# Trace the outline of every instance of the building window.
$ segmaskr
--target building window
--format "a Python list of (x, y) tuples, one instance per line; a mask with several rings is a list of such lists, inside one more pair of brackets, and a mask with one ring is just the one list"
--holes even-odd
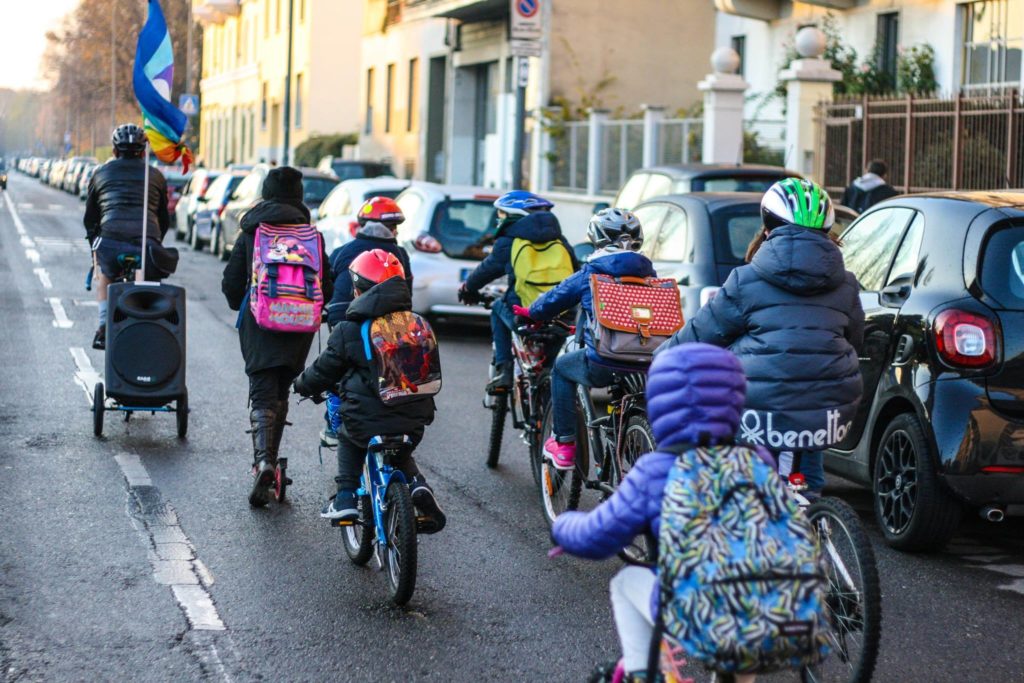
[(419, 62), (417, 58), (413, 58), (409, 62), (408, 82), (407, 121), (407, 131), (412, 132), (418, 129), (419, 121)]
[(264, 5), (264, 36), (269, 38), (270, 32), (270, 0), (265, 0)]
[(303, 78), (302, 74), (297, 74), (295, 81), (295, 104), (294, 127), (297, 128), (302, 128), (303, 108)]
[(242, 111), (240, 118), (240, 142), (239, 146), (240, 152), (238, 161), (243, 161), (246, 157), (246, 147), (248, 139), (247, 130), (247, 117), (246, 112)]
[(1020, 0), (984, 0), (960, 5), (959, 9), (962, 28), (962, 59), (961, 84), (964, 89), (990, 88), (994, 86), (1018, 86), (1021, 80), (1022, 10)]
[(745, 76), (745, 35), (740, 35), (731, 37), (731, 47), (739, 55), (739, 65), (736, 73), (741, 76)]
[(395, 102), (394, 92), (395, 86), (395, 64), (388, 64), (386, 74), (386, 87), (385, 118), (385, 132), (388, 133), (392, 132), (393, 109)]
[(266, 131), (267, 125), (268, 103), (268, 85), (265, 81), (262, 86), (261, 105), (261, 114), (260, 118), (261, 122), (261, 129)]
[(255, 153), (255, 117), (256, 119), (255, 111), (250, 111), (249, 143), (249, 151), (250, 159)]
[(373, 123), (374, 81), (375, 72), (373, 68), (367, 69), (366, 92), (365, 121), (365, 131), (368, 135), (373, 132)]
[(282, 16), (282, 5), (281, 0), (276, 0), (275, 23), (275, 32), (281, 32)]
[(899, 36), (899, 15), (895, 12), (878, 14), (877, 20), (875, 48), (876, 52), (877, 68), (881, 73), (886, 75), (891, 88), (896, 85)]
[(306, 0), (299, 0), (299, 19), (300, 23), (305, 21)]

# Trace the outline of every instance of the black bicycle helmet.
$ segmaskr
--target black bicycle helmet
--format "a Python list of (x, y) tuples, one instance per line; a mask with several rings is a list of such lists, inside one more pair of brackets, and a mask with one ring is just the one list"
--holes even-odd
[(623, 209), (613, 208), (607, 208), (598, 212), (591, 218), (587, 233), (589, 241), (598, 249), (612, 247), (637, 251), (643, 246), (643, 230), (639, 219), (631, 212)]
[(112, 146), (120, 153), (130, 156), (136, 156), (140, 155), (144, 152), (146, 141), (145, 135), (143, 129), (138, 125), (131, 123), (127, 123), (119, 126), (112, 132)]

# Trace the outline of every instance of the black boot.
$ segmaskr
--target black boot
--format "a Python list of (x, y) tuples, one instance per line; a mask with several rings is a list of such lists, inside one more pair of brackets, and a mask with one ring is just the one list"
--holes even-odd
[(273, 485), (277, 455), (276, 448), (271, 450), (272, 439), (277, 416), (277, 411), (269, 409), (253, 409), (250, 413), (251, 432), (253, 443), (253, 454), (254, 462), (252, 470), (254, 481), (249, 497), (249, 504), (254, 507), (262, 507), (268, 504), (272, 495), (271, 489)]
[(273, 426), (268, 443), (268, 458), (273, 462), (277, 462), (284, 429), (287, 424), (287, 418), (289, 407), (288, 400), (283, 400), (278, 403)]
[(495, 375), (487, 385), (486, 392), (491, 395), (503, 393), (507, 393), (511, 390), (513, 382), (513, 366), (512, 362), (495, 365)]
[(92, 348), (98, 350), (105, 350), (105, 332), (106, 328), (105, 324), (101, 324), (95, 334), (92, 343)]

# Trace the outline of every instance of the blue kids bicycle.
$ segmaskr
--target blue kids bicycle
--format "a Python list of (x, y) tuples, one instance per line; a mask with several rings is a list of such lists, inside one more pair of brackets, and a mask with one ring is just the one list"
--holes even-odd
[(372, 557), (376, 557), (379, 569), (386, 571), (392, 602), (399, 606), (406, 604), (411, 598), (415, 588), (417, 568), (417, 526), (429, 523), (426, 518), (417, 519), (408, 484), (404, 475), (391, 464), (393, 460), (401, 458), (413, 450), (413, 441), (406, 435), (373, 437), (369, 444), (358, 491), (359, 501), (359, 518), (354, 521), (338, 521), (333, 524), (342, 527), (345, 551), (356, 566), (364, 566)]

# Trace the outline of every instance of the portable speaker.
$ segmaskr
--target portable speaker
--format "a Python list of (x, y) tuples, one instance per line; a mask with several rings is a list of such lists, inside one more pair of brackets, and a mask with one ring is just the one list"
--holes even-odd
[(105, 370), (106, 394), (126, 406), (157, 407), (178, 399), (186, 392), (186, 318), (185, 314), (186, 292), (180, 287), (164, 284), (117, 283), (110, 285), (108, 293)]

